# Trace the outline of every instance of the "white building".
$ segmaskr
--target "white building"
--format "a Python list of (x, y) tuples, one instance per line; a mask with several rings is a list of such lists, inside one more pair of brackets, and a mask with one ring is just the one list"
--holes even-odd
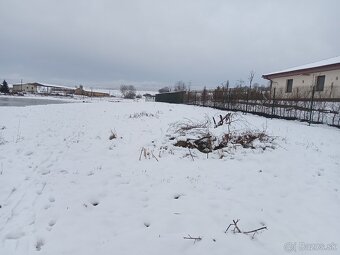
[(340, 99), (340, 56), (333, 58), (304, 65), (276, 72), (274, 72), (262, 75), (264, 79), (270, 80), (271, 84), (271, 91), (272, 97), (275, 92), (275, 98), (311, 98), (313, 87), (315, 92), (314, 96), (317, 98)]
[(68, 87), (57, 85), (51, 85), (34, 82), (34, 83), (13, 84), (12, 92), (17, 93), (15, 92), (33, 93), (48, 94), (52, 94), (65, 95), (74, 94), (75, 89)]

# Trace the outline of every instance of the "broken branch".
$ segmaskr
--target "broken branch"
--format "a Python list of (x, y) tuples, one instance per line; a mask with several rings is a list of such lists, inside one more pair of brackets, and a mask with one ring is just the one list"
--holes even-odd
[(203, 239), (199, 236), (200, 237), (193, 237), (188, 234), (188, 237), (183, 237), (183, 239), (192, 240), (194, 240), (194, 243), (196, 243), (196, 241), (200, 241)]
[(242, 232), (245, 234), (253, 233), (261, 230), (266, 229), (267, 231), (267, 227), (265, 226), (266, 227), (262, 227), (254, 230)]
[(229, 230), (231, 226), (234, 226), (234, 229), (231, 231), (234, 233), (242, 233), (248, 235), (246, 234), (250, 234), (253, 233), (252, 238), (254, 238), (255, 234), (259, 233), (257, 232), (265, 229), (267, 230), (267, 227), (266, 226), (258, 228), (253, 230), (247, 231), (241, 231), (239, 227), (238, 228), (237, 223), (239, 222), (239, 218), (237, 221), (233, 220), (233, 223), (229, 224), (229, 225), (225, 231), (226, 234), (228, 230)]
[(194, 161), (194, 158), (189, 147), (188, 146), (189, 153), (193, 161)]
[(139, 161), (141, 161), (141, 159), (144, 147), (143, 149), (142, 147), (140, 154)]
[(156, 159), (157, 163), (158, 161), (157, 157), (153, 154), (153, 151), (151, 151), (152, 156)]

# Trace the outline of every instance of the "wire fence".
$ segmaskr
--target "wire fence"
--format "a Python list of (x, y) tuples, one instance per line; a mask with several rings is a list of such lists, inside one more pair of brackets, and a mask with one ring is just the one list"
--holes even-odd
[(340, 128), (340, 99), (332, 98), (325, 98), (317, 97), (313, 87), (308, 96), (296, 96), (288, 98), (277, 98), (275, 88), (272, 92), (268, 90), (262, 90), (243, 88), (219, 88), (214, 90), (188, 91), (160, 94), (156, 95), (156, 101), (161, 102), (179, 103), (217, 108), (225, 110), (247, 112), (266, 117), (305, 121), (311, 123), (323, 123)]

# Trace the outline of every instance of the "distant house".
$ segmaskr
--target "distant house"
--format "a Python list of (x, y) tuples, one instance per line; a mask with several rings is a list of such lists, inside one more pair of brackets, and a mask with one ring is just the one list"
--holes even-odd
[(340, 99), (340, 56), (296, 67), (276, 72), (274, 72), (262, 75), (263, 78), (270, 81), (271, 89), (271, 94), (277, 98), (311, 98), (313, 87), (315, 92), (314, 97), (319, 98)]
[(21, 92), (28, 93), (51, 94), (56, 95), (70, 95), (74, 93), (74, 90), (75, 89), (57, 85), (49, 85), (35, 82), (33, 83), (13, 84), (12, 92), (15, 93)]
[(109, 97), (110, 95), (111, 94), (97, 91), (88, 91), (84, 90), (82, 85), (80, 85), (80, 87), (75, 89), (75, 93), (73, 94), (77, 95), (81, 95), (91, 97)]
[(12, 93), (20, 92), (37, 93), (38, 89), (38, 86), (42, 85), (38, 83), (26, 83), (24, 84), (13, 84)]

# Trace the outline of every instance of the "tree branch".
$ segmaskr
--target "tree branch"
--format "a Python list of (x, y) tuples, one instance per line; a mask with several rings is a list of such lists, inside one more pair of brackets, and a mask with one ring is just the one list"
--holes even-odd
[(192, 240), (194, 240), (194, 243), (196, 243), (196, 241), (200, 241), (203, 239), (199, 236), (200, 237), (192, 237), (192, 236), (188, 234), (188, 237), (183, 237), (183, 239)]
[(234, 229), (231, 231), (234, 233), (238, 233), (247, 234), (245, 235), (253, 233), (252, 238), (254, 238), (255, 234), (259, 233), (257, 232), (265, 229), (267, 230), (267, 227), (265, 226), (252, 230), (248, 231), (241, 231), (239, 227), (238, 228), (237, 223), (239, 222), (239, 218), (237, 221), (233, 220), (233, 223), (229, 224), (229, 225), (225, 231), (226, 234), (228, 230), (229, 230), (231, 226), (234, 226)]

